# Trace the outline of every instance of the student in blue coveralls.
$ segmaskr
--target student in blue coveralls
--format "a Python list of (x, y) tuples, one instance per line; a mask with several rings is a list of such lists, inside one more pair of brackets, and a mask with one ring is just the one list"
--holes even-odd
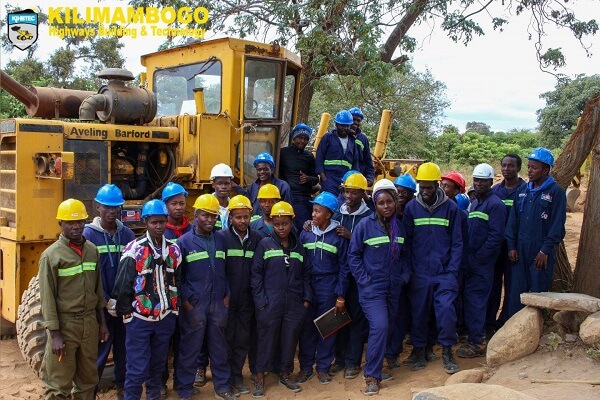
[[(368, 335), (368, 323), (359, 301), (357, 284), (352, 274), (348, 274), (348, 287), (345, 298), (345, 306), (352, 318), (352, 323), (338, 332), (336, 343), (335, 359), (328, 372), (332, 376), (345, 369), (344, 378), (353, 379), (359, 375), (360, 366), (365, 343)], [(349, 243), (353, 231), (361, 220), (372, 215), (373, 211), (369, 208), (363, 199), (367, 188), (367, 179), (360, 173), (356, 172), (347, 177), (343, 183), (343, 194), (346, 201), (334, 215), (333, 220), (340, 222), (336, 229), (337, 235), (343, 238)]]
[(212, 168), (210, 177), (214, 191), (213, 195), (216, 197), (219, 202), (219, 207), (220, 213), (215, 225), (215, 230), (227, 229), (228, 225), (229, 212), (228, 210), (229, 200), (229, 195), (233, 185), (233, 173), (230, 167), (223, 163), (221, 163), (216, 165)]
[(83, 236), (98, 248), (99, 256), (99, 264), (105, 298), (107, 305), (105, 311), (105, 319), (110, 335), (107, 341), (98, 343), (98, 353), (97, 366), (99, 379), (101, 378), (108, 358), (112, 348), (114, 367), (114, 383), (116, 387), (116, 397), (120, 400), (124, 398), (123, 388), (125, 381), (126, 368), (125, 351), (125, 328), (122, 318), (117, 317), (115, 300), (109, 297), (113, 289), (122, 252), (125, 246), (135, 239), (134, 232), (119, 221), (121, 207), (124, 203), (122, 192), (116, 185), (106, 184), (98, 190), (95, 198), (96, 208), (99, 215), (93, 219), (92, 223), (86, 225), (83, 231)]
[(359, 150), (351, 133), (350, 127), (353, 123), (352, 115), (346, 110), (342, 110), (337, 113), (334, 119), (336, 128), (325, 134), (319, 143), (316, 154), (316, 172), (320, 177), (322, 191), (327, 191), (338, 197), (343, 176), (348, 170), (359, 170), (359, 161), (360, 159)]
[(258, 233), (263, 237), (270, 236), (273, 232), (273, 222), (270, 215), (273, 205), (281, 200), (279, 189), (275, 185), (267, 184), (260, 187), (257, 197), (261, 210), (261, 215), (254, 214), (251, 218), (250, 228)]
[(214, 233), (214, 227), (219, 214), (219, 203), (215, 196), (207, 193), (198, 197), (194, 204), (195, 228), (178, 239), (183, 261), (181, 267), (181, 311), (179, 324), (181, 335), (178, 362), (178, 378), (180, 383), (177, 389), (180, 400), (191, 398), (198, 362), (199, 355), (205, 341), (211, 362), (211, 369), (216, 399), (231, 400), (237, 398), (231, 393), (230, 378), (230, 369), (227, 361), (228, 349), (225, 331), (227, 323), (230, 292), (225, 270), (225, 243), (222, 237)]
[(258, 333), (257, 372), (252, 395), (256, 398), (264, 397), (264, 374), (268, 369), (276, 353), (278, 353), (280, 361), (276, 369), (280, 371), (279, 383), (295, 393), (302, 389), (293, 379), (294, 357), (300, 330), (306, 314), (312, 300), (310, 280), (310, 264), (302, 244), (292, 229), (294, 214), (292, 206), (286, 202), (278, 202), (271, 208), (271, 217), (273, 218), (274, 234), (261, 240), (256, 250), (252, 267), (251, 283), (257, 317)]
[(373, 194), (376, 207), (375, 214), (362, 220), (353, 231), (348, 254), (348, 265), (357, 283), (360, 304), (369, 323), (369, 332), (364, 373), (366, 384), (364, 395), (373, 395), (379, 392), (382, 376), (382, 366), (385, 352), (396, 317), (399, 298), (401, 291), (409, 279), (408, 257), (405, 242), (406, 237), (403, 225), (397, 214), (397, 192), (393, 182), (383, 178), (374, 185)]
[(313, 322), (318, 317), (332, 308), (336, 307), (336, 312), (345, 313), (345, 299), (348, 282), (349, 271), (346, 262), (348, 246), (348, 241), (337, 234), (336, 228), (340, 226), (339, 222), (331, 219), (338, 209), (336, 196), (328, 192), (322, 192), (313, 200), (312, 227), (311, 232), (303, 231), (300, 235), (300, 239), (304, 246), (311, 265), (311, 286), (313, 294), (313, 301), (309, 310), (301, 331), (298, 357), (300, 366), (300, 371), (296, 379), (296, 383), (303, 384), (313, 376), (313, 368), (315, 364), (320, 384), (327, 384), (331, 382), (329, 374), (330, 366), (333, 360), (337, 334), (332, 335), (325, 339), (320, 336)]
[(281, 200), (291, 203), (292, 199), (292, 195), (290, 187), (288, 183), (274, 176), (275, 166), (275, 160), (271, 154), (264, 152), (257, 155), (253, 163), (257, 174), (257, 179), (247, 188), (247, 196), (251, 201), (253, 205), (254, 214), (261, 215), (262, 213), (258, 199), (258, 192), (261, 187), (267, 184), (275, 185), (279, 189)]
[(147, 231), (143, 236), (129, 243), (125, 248), (118, 269), (117, 278), (111, 295), (116, 301), (116, 309), (118, 316), (122, 317), (126, 327), (126, 366), (125, 400), (140, 400), (142, 393), (142, 385), (146, 383), (146, 399), (158, 400), (161, 395), (161, 377), (168, 354), (170, 338), (173, 334), (177, 320), (181, 255), (179, 247), (164, 237), (168, 212), (164, 203), (159, 200), (151, 200), (144, 204), (141, 215), (145, 222)]
[(499, 255), (504, 237), (504, 230), (506, 219), (506, 211), (504, 203), (491, 191), (495, 174), (493, 168), (489, 165), (484, 163), (476, 166), (473, 171), (473, 185), (476, 192), (477, 199), (472, 203), (468, 218), (468, 261), (463, 298), (465, 325), (468, 332), (467, 343), (462, 344), (458, 350), (457, 355), (464, 358), (480, 357), (485, 355), (485, 348), (483, 344), (485, 337), (485, 324), (487, 304), (493, 281), (494, 266)]
[(565, 235), (566, 207), (566, 197), (565, 192), (549, 174), (554, 162), (554, 157), (549, 150), (540, 147), (534, 149), (528, 157), (528, 173), (529, 181), (526, 187), (519, 192), (511, 210), (505, 234), (507, 242), (509, 260), (513, 263), (509, 304), (509, 318), (523, 307), (520, 301), (520, 294), (526, 292), (544, 292), (549, 290), (551, 286), (555, 259), (555, 248), (563, 239)]
[(425, 163), (419, 166), (416, 179), (419, 185), (419, 194), (405, 206), (403, 218), (411, 253), (411, 282), (409, 288), (409, 297), (411, 305), (412, 317), (411, 339), (417, 356), (411, 370), (415, 371), (425, 368), (427, 363), (425, 349), (428, 344), (428, 327), (432, 306), (434, 311), (438, 329), (438, 342), (443, 345), (442, 364), (445, 372), (452, 374), (460, 370), (453, 356), (452, 347), (456, 342), (456, 310), (453, 303), (457, 295), (458, 289), (457, 277), (463, 254), (463, 247), (460, 212), (455, 202), (451, 201), (439, 186), (441, 175), (439, 167), (433, 163)]
[[(492, 337), (496, 330), (503, 326), (507, 319), (508, 313), (508, 300), (510, 297), (510, 289), (511, 273), (513, 265), (508, 258), (508, 252), (506, 239), (504, 239), (501, 251), (496, 263), (494, 273), (494, 279), (488, 303), (486, 315), (486, 336), (488, 340)], [(508, 222), (511, 209), (517, 197), (519, 191), (525, 190), (527, 184), (519, 175), (522, 164), (522, 160), (520, 156), (516, 154), (510, 153), (504, 156), (501, 161), (501, 171), (504, 178), (503, 181), (493, 186), (491, 191), (495, 194), (502, 200), (506, 207), (507, 212), (506, 217)], [(503, 286), (504, 286), (504, 297), (502, 303), (501, 312), (499, 316), (497, 315), (501, 305), (501, 298)]]
[(353, 123), (350, 128), (351, 134), (355, 139), (355, 142), (358, 147), (359, 155), (359, 171), (367, 178), (368, 186), (372, 186), (374, 181), (375, 171), (371, 154), (368, 137), (361, 131), (361, 126), (364, 116), (360, 108), (354, 107), (348, 110), (351, 114), (353, 118)]
[[(249, 228), (252, 206), (250, 200), (241, 194), (231, 198), (228, 206), (230, 227), (222, 230), (218, 234), (224, 239), (226, 250), (226, 257), (225, 270), (231, 293), (226, 333), (228, 348), (228, 361), (231, 372), (230, 383), (233, 395), (250, 393), (250, 389), (243, 384), (242, 370), (250, 349), (251, 339), (255, 316), (250, 282), (251, 270), (254, 253), (259, 242), (262, 238), (259, 233)], [(256, 372), (252, 367), (252, 373)]]

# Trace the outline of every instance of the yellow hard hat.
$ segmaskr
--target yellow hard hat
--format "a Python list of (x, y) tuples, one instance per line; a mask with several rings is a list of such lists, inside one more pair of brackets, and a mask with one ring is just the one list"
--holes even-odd
[(359, 189), (366, 190), (368, 186), (367, 180), (362, 173), (356, 173), (347, 177), (347, 178), (343, 184), (344, 189)]
[(64, 221), (73, 221), (84, 220), (88, 218), (88, 214), (84, 203), (79, 200), (73, 199), (67, 199), (60, 204), (58, 208), (57, 213), (56, 219)]
[(219, 202), (216, 197), (211, 194), (203, 194), (197, 198), (194, 204), (194, 209), (201, 210), (213, 214), (220, 214), (220, 209)]
[(230, 211), (234, 209), (246, 209), (253, 210), (253, 208), (250, 201), (246, 196), (242, 195), (236, 195), (230, 199), (228, 206), (228, 210)]
[(417, 172), (416, 181), (441, 181), (441, 172), (439, 166), (434, 163), (428, 162), (420, 165)]
[(284, 201), (280, 201), (273, 205), (270, 215), (271, 218), (281, 216), (288, 216), (295, 217), (295, 214), (292, 205)]
[(259, 199), (280, 199), (281, 197), (279, 189), (275, 185), (271, 184), (265, 184), (259, 189), (257, 197)]

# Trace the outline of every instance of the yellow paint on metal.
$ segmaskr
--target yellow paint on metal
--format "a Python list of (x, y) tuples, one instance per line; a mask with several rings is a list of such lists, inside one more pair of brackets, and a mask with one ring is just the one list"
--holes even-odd
[(64, 125), (65, 138), (77, 140), (132, 141), (148, 141), (156, 143), (174, 143), (179, 141), (179, 130), (175, 128), (148, 126), (117, 125), (73, 122), (62, 122)]
[(373, 152), (374, 156), (380, 159), (385, 157), (387, 142), (389, 139), (391, 132), (393, 112), (390, 110), (383, 110), (381, 118), (375, 147)]
[(322, 113), (321, 118), (314, 145), (315, 152), (322, 138), (328, 130), (328, 125), (331, 119), (331, 115), (330, 114), (325, 112), (326, 113)]

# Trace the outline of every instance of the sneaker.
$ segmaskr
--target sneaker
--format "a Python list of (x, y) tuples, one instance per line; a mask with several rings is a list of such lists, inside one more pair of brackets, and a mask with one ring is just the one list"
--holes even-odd
[(194, 386), (202, 387), (205, 386), (206, 382), (206, 380), (205, 369), (201, 368), (197, 370), (196, 376), (194, 382)]
[(463, 358), (471, 358), (482, 357), (486, 355), (486, 352), (484, 346), (470, 343), (466, 343), (461, 345), (457, 351), (457, 356)]
[(314, 376), (314, 372), (312, 370), (310, 371), (300, 371), (297, 376), (295, 380), (295, 383), (300, 384), (304, 384)]
[(434, 352), (433, 347), (426, 347), (425, 349), (425, 353), (426, 361), (429, 362), (433, 362), (439, 360), (439, 358)]
[(239, 397), (240, 395), (240, 393), (238, 389), (232, 384), (231, 387), (231, 392), (234, 396)]
[(264, 389), (264, 378), (260, 381), (253, 379), (253, 386), (252, 397), (255, 398), (261, 398), (265, 396)]
[(290, 390), (294, 392), (298, 392), (301, 391), (301, 387), (295, 382), (290, 373), (283, 373), (279, 375), (279, 384), (284, 386)]
[(442, 359), (442, 364), (444, 369), (447, 374), (453, 374), (460, 371), (460, 367), (457, 364), (453, 356), (452, 346), (443, 346)]
[(166, 399), (168, 395), (168, 390), (166, 385), (161, 385), (160, 394), (161, 399)]
[(401, 367), (401, 364), (399, 363), (397, 358), (388, 358), (387, 361), (387, 367), (390, 369), (395, 369)]
[(215, 396), (213, 396), (217, 399), (224, 400), (237, 400), (237, 397), (230, 391), (225, 392), (215, 393)]
[(360, 370), (359, 367), (353, 366), (348, 366), (350, 367), (346, 367), (344, 377), (346, 379), (352, 379), (356, 378), (359, 374)]
[(231, 386), (232, 390), (232, 392), (234, 392), (234, 388), (239, 394), (248, 394), (250, 393), (250, 389), (242, 383), (240, 382), (241, 383), (236, 383)]
[(346, 368), (342, 365), (337, 363), (332, 363), (328, 372), (328, 373), (330, 376), (334, 376)]
[(412, 350), (415, 352), (415, 360), (413, 364), (412, 363), (411, 371), (418, 371), (424, 369), (426, 366), (427, 361), (424, 348), (416, 348)]
[(332, 382), (332, 378), (331, 377), (328, 373), (324, 372), (318, 372), (318, 377), (319, 383), (324, 385)]
[(371, 377), (367, 377), (365, 381), (366, 381), (366, 385), (365, 389), (363, 393), (368, 396), (378, 394), (379, 392), (380, 384), (379, 386), (379, 381), (375, 378)]
[(382, 377), (381, 381), (385, 381), (392, 380), (393, 378), (393, 376), (391, 374), (387, 373), (382, 373)]
[(417, 358), (417, 348), (414, 348), (414, 346), (411, 352), (407, 358), (401, 363), (404, 365), (410, 365), (414, 364)]

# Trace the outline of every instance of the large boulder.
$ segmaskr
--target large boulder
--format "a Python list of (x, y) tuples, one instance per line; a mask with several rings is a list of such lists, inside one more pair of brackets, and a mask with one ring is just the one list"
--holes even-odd
[(446, 386), (463, 383), (481, 383), (483, 379), (483, 369), (469, 369), (467, 370), (463, 370), (451, 375), (446, 381), (444, 385)]
[(596, 313), (589, 315), (580, 326), (579, 334), (583, 342), (584, 343), (589, 346), (594, 346), (600, 343), (600, 312), (596, 312)]
[(543, 292), (539, 293), (523, 293), (520, 295), (521, 303), (525, 305), (534, 307), (564, 311), (581, 311), (591, 313), (600, 311), (600, 299), (588, 295), (576, 293), (566, 293)]
[(536, 398), (529, 396), (517, 391), (498, 385), (490, 385), (479, 383), (462, 383), (453, 385), (437, 387), (424, 390), (414, 395), (412, 400), (463, 400), (467, 399), (488, 400), (537, 400)]
[(488, 366), (498, 366), (521, 358), (533, 353), (537, 349), (543, 326), (543, 320), (541, 312), (538, 308), (530, 307), (525, 307), (509, 319), (502, 328), (497, 331), (489, 342), (487, 348), (486, 359)]
[(557, 311), (553, 316), (553, 320), (565, 328), (566, 332), (571, 333), (578, 333), (581, 323), (587, 318), (589, 314), (588, 312), (566, 311)]

